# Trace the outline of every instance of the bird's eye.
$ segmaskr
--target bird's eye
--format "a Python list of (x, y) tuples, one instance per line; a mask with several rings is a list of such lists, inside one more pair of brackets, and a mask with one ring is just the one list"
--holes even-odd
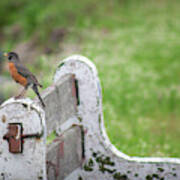
[(9, 56), (8, 59), (11, 60), (12, 58), (12, 56)]

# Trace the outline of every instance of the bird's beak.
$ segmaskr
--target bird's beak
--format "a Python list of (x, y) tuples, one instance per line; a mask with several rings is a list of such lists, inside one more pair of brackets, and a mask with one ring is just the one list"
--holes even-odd
[(8, 53), (6, 53), (2, 54), (6, 57), (8, 56)]

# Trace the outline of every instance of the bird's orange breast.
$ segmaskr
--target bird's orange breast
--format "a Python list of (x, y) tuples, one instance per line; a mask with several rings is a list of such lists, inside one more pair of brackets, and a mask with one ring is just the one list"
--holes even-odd
[(23, 77), (23, 76), (18, 73), (17, 69), (14, 64), (15, 63), (10, 62), (12, 63), (8, 63), (9, 67), (10, 73), (12, 77), (16, 82), (21, 84), (22, 86), (26, 86), (27, 84), (27, 79)]

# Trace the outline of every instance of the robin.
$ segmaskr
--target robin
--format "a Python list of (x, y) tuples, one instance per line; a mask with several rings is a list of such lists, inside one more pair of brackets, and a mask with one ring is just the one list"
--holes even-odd
[(8, 64), (10, 73), (12, 77), (16, 82), (17, 83), (21, 84), (24, 88), (22, 92), (17, 96), (14, 98), (17, 99), (23, 97), (28, 88), (31, 87), (33, 90), (37, 95), (43, 107), (45, 107), (45, 105), (40, 95), (38, 90), (38, 86), (42, 88), (43, 87), (38, 81), (36, 77), (25, 67), (21, 64), (18, 54), (14, 52), (10, 52), (8, 53), (4, 53), (4, 57), (5, 55), (8, 59)]

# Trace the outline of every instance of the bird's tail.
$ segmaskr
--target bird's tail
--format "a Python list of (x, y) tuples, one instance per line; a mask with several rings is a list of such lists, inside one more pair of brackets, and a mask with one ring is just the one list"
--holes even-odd
[(45, 104), (42, 99), (40, 95), (38, 90), (37, 85), (34, 84), (32, 88), (37, 95), (43, 107), (45, 107)]

